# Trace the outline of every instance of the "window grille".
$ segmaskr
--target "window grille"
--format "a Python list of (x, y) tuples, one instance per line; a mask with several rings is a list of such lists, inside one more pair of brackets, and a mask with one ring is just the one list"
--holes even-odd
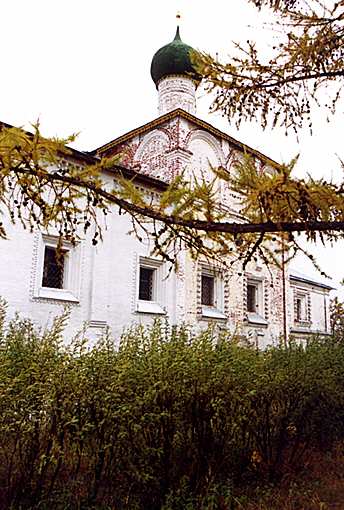
[(153, 301), (154, 295), (153, 289), (154, 279), (154, 275), (155, 269), (144, 267), (140, 267), (139, 288), (139, 299), (147, 301)]
[(64, 278), (65, 252), (61, 252), (57, 257), (57, 251), (54, 247), (45, 246), (44, 259), (42, 285), (44, 287), (60, 289), (63, 289)]
[(201, 288), (201, 304), (207, 306), (214, 306), (214, 277), (205, 275), (202, 275)]

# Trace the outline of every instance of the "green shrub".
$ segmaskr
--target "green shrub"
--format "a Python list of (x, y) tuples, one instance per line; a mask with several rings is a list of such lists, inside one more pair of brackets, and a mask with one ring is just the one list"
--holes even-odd
[(233, 489), (244, 482), (277, 478), (300, 463), (309, 450), (316, 446), (327, 447), (343, 437), (344, 343), (314, 338), (304, 347), (291, 344), (287, 348), (275, 347), (262, 352), (238, 344), (235, 339), (227, 335), (218, 336), (212, 327), (197, 336), (185, 327), (171, 327), (166, 323), (156, 323), (150, 327), (133, 327), (123, 335), (118, 350), (109, 336), (105, 336), (93, 349), (88, 349), (83, 332), (67, 346), (63, 343), (62, 335), (68, 312), (57, 318), (50, 332), (37, 332), (31, 322), (17, 317), (5, 327), (0, 310), (0, 490), (1, 508), (25, 509), (80, 508), (147, 510), (203, 510), (234, 508)]

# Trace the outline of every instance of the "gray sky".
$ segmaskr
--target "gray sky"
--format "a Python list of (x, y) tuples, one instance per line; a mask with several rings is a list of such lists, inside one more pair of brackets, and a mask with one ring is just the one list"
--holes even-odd
[[(263, 30), (259, 22), (266, 18), (244, 0), (216, 0), (212, 2), (202, 2), (195, 0), (128, 0), (120, 2), (113, 0), (2, 0), (0, 7), (1, 76), (0, 120), (16, 125), (27, 127), (39, 117), (43, 134), (64, 136), (76, 132), (81, 133), (75, 145), (78, 149), (90, 150), (156, 117), (157, 113), (157, 94), (149, 73), (152, 56), (159, 48), (173, 39), (176, 25), (175, 15), (178, 10), (182, 12), (181, 34), (183, 41), (194, 47), (222, 57), (234, 51), (232, 41), (256, 40), (259, 47), (266, 52), (277, 36), (267, 25)], [(344, 159), (343, 128), (343, 110), (339, 111), (331, 123), (327, 125), (324, 112), (316, 112), (313, 137), (307, 131), (301, 132), (299, 144), (294, 136), (285, 136), (283, 130), (262, 131), (258, 124), (244, 125), (239, 131), (218, 115), (208, 115), (209, 97), (202, 93), (198, 103), (198, 116), (278, 161), (287, 161), (299, 151), (301, 155), (297, 170), (299, 176), (310, 171), (314, 177), (343, 178), (335, 154)], [(342, 259), (343, 245), (334, 247), (312, 249), (324, 270), (334, 276), (334, 287), (344, 275)], [(307, 263), (301, 262), (300, 269), (314, 275), (314, 271)]]

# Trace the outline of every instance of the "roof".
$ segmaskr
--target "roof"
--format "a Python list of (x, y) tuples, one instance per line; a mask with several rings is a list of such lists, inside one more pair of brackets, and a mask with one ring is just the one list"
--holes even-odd
[(295, 270), (292, 270), (289, 275), (289, 279), (296, 282), (305, 283), (325, 289), (330, 290), (334, 290), (335, 288), (331, 286), (326, 284), (306, 275)]
[[(86, 162), (87, 163), (92, 164), (96, 163), (99, 159), (94, 155), (88, 152), (81, 151), (73, 148), (69, 146), (65, 146), (68, 152), (67, 153), (63, 153), (64, 156), (72, 156), (76, 158)], [(69, 150), (71, 152), (68, 154)]]
[(110, 173), (121, 176), (134, 181), (137, 183), (144, 184), (162, 191), (166, 190), (168, 187), (167, 183), (156, 178), (150, 176), (125, 167), (120, 165), (115, 165), (111, 168), (107, 169)]
[[(71, 156), (75, 157), (75, 158), (86, 162), (91, 164), (96, 162), (98, 159), (95, 154), (94, 154), (90, 152), (86, 152), (75, 149), (69, 146), (65, 146), (68, 152), (64, 152), (60, 155), (66, 157)], [(17, 127), (2, 121), (0, 121), (0, 131), (3, 129), (11, 129), (16, 128), (17, 130)], [(23, 130), (29, 137), (33, 136), (33, 133), (30, 132), (25, 129), (21, 128), (18, 128)]]
[(279, 164), (270, 158), (258, 151), (239, 141), (208, 123), (185, 111), (185, 110), (178, 108), (155, 119), (141, 126), (130, 131), (94, 150), (89, 154), (96, 155), (102, 155), (114, 147), (127, 141), (137, 136), (148, 132), (166, 122), (174, 119), (180, 117), (191, 122), (200, 128), (216, 136), (224, 139), (242, 151), (255, 156), (259, 159), (274, 167), (279, 166)]
[[(136, 183), (147, 185), (161, 191), (167, 190), (168, 184), (156, 178), (140, 173), (139, 173), (132, 169), (127, 168), (121, 165), (115, 165), (107, 170), (112, 174), (125, 177), (125, 178), (135, 180)], [(67, 152), (62, 152), (61, 156), (66, 158), (71, 157), (82, 161), (86, 163), (93, 164), (99, 162), (99, 158), (95, 155), (88, 152), (79, 151), (79, 150), (66, 146)], [(0, 130), (4, 128), (9, 129), (14, 128), (14, 126), (4, 122), (0, 121)], [(32, 133), (26, 131), (27, 135), (32, 135)]]

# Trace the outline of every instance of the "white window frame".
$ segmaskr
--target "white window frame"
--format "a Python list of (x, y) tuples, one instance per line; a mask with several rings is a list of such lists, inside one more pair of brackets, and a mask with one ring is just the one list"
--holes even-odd
[[(215, 319), (226, 320), (227, 318), (224, 313), (224, 296), (223, 279), (220, 273), (215, 269), (208, 266), (202, 265), (200, 269), (200, 277), (201, 281), (200, 284), (200, 304), (202, 311), (202, 318), (209, 319)], [(202, 276), (213, 278), (213, 305), (206, 305), (202, 304)]]
[(36, 274), (36, 279), (33, 297), (37, 299), (46, 299), (78, 303), (80, 299), (80, 242), (74, 247), (71, 242), (63, 241), (62, 245), (62, 249), (64, 253), (64, 265), (63, 288), (57, 288), (43, 287), (42, 283), (43, 279), (44, 264), (45, 248), (48, 247), (56, 249), (58, 244), (58, 237), (42, 233), (38, 246)]
[[(136, 305), (136, 312), (139, 313), (157, 315), (166, 315), (166, 311), (163, 304), (165, 301), (165, 291), (164, 276), (163, 272), (164, 268), (162, 261), (144, 256), (140, 256), (139, 259), (137, 271)], [(141, 267), (154, 270), (153, 279), (152, 300), (143, 300), (139, 299), (140, 271)]]

